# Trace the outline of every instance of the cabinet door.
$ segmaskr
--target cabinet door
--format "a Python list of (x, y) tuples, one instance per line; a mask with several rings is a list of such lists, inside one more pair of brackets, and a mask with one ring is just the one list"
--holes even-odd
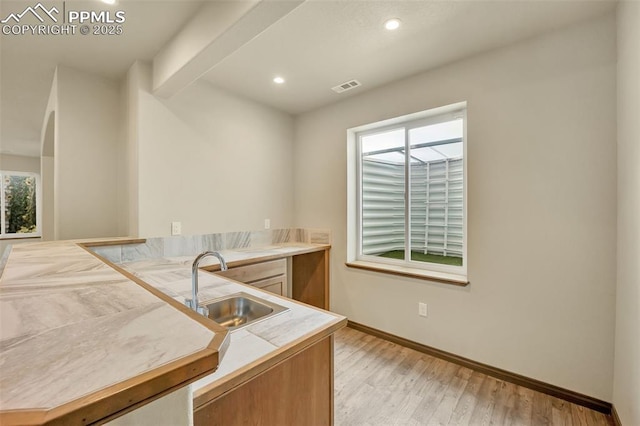
[(194, 407), (193, 425), (200, 426), (222, 425), (229, 426), (262, 425), (285, 426), (289, 425), (318, 426), (329, 426), (333, 424), (333, 336), (329, 336), (279, 363), (264, 372), (257, 375), (218, 397)]

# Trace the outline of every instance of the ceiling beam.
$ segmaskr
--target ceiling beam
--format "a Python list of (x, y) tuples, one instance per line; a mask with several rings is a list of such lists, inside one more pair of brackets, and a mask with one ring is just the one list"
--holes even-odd
[(304, 0), (245, 0), (239, 1), (210, 2), (204, 5), (191, 20), (153, 59), (153, 93), (167, 99), (195, 81), (225, 58), (265, 30), (304, 2)]

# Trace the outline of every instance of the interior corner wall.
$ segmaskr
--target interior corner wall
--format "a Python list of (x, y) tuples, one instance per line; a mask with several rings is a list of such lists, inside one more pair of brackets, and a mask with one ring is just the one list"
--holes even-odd
[[(608, 401), (612, 398), (616, 256), (616, 25), (614, 14), (473, 57), (363, 93), (297, 117), (294, 150), (295, 226), (331, 228), (333, 232), (331, 291), (331, 308), (352, 320), (420, 343)], [(357, 126), (463, 101), (468, 104), (468, 288), (354, 269), (346, 267), (347, 129)], [(428, 303), (429, 317), (418, 317), (417, 301)]]
[(170, 235), (172, 221), (182, 222), (182, 235), (263, 229), (264, 219), (269, 218), (274, 229), (291, 226), (293, 205), (292, 162), (293, 118), (287, 114), (218, 89), (206, 82), (196, 82), (170, 99), (160, 99), (151, 93), (151, 71), (148, 65), (140, 65), (137, 96), (138, 210), (139, 236), (145, 237)]
[(618, 20), (618, 74), (617, 87), (618, 101), (617, 105), (618, 123), (618, 171), (617, 262), (617, 289), (613, 399), (613, 403), (623, 425), (640, 425), (640, 225), (640, 119), (640, 3), (636, 1), (623, 1), (618, 4), (617, 16)]
[(52, 83), (43, 121), (41, 136), (41, 155), (40, 160), (42, 192), (42, 239), (47, 241), (56, 239), (56, 225), (55, 178), (55, 156), (56, 146), (58, 139), (58, 120), (56, 112), (58, 108), (57, 87), (58, 78), (56, 69), (53, 76)]
[(119, 137), (121, 137), (119, 107), (120, 88), (117, 82), (66, 67), (57, 67), (57, 134), (54, 161), (55, 173), (56, 235), (57, 239), (65, 239), (118, 236), (118, 199), (117, 182)]
[(133, 237), (139, 237), (139, 205), (138, 186), (139, 178), (138, 155), (139, 130), (138, 121), (139, 101), (142, 84), (141, 79), (143, 74), (148, 71), (148, 66), (137, 60), (129, 69), (124, 80), (123, 89), (124, 116), (124, 145), (121, 154), (121, 168), (126, 175), (126, 179), (123, 183), (123, 190), (126, 196), (125, 204), (126, 216), (123, 220), (126, 227), (126, 235)]
[(125, 77), (119, 88), (120, 93), (118, 99), (119, 104), (118, 113), (118, 119), (120, 123), (118, 130), (119, 133), (117, 141), (118, 145), (116, 153), (116, 174), (115, 172), (116, 183), (117, 211), (117, 234), (123, 236), (130, 236), (129, 213), (129, 197), (128, 192), (129, 188), (128, 183), (130, 178), (129, 173), (127, 149), (128, 145), (128, 118), (129, 114), (128, 95), (128, 85)]

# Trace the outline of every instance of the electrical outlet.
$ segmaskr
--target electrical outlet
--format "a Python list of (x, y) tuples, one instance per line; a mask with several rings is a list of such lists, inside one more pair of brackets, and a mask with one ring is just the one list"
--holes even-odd
[(171, 225), (171, 235), (181, 235), (181, 222), (172, 222)]
[(426, 317), (427, 317), (427, 304), (422, 302), (419, 302), (418, 307), (419, 308), (418, 311), (419, 316)]
[(271, 225), (270, 223), (270, 219), (265, 219), (264, 222), (264, 229), (266, 230), (270, 229)]

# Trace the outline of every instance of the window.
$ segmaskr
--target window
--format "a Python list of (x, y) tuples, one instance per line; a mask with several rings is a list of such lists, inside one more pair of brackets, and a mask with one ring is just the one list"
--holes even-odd
[(40, 223), (39, 194), (40, 188), (39, 175), (32, 173), (5, 171), (0, 171), (0, 177), (2, 184), (2, 190), (0, 194), (0, 208), (2, 213), (1, 217), (0, 238), (21, 238), (39, 236), (41, 235)]
[(457, 104), (363, 126), (349, 130), (349, 266), (376, 267), (389, 272), (397, 272), (466, 284), (466, 247), (465, 152), (466, 104)]

